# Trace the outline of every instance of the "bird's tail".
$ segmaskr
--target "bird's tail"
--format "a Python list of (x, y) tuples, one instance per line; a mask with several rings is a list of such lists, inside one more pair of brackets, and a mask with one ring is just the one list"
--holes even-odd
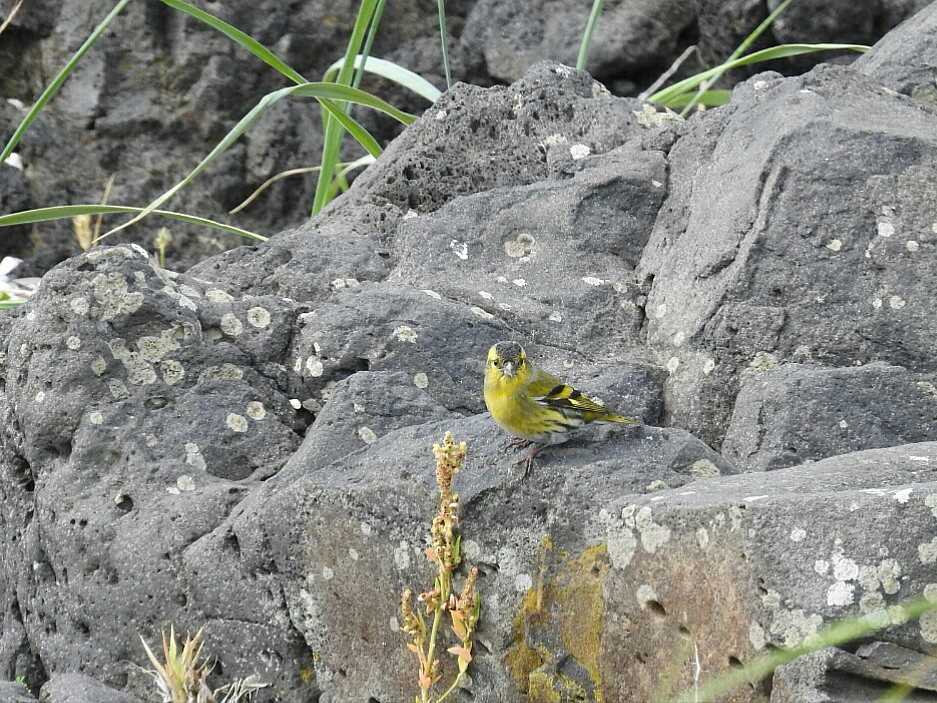
[(613, 413), (608, 413), (597, 418), (596, 421), (602, 423), (613, 423), (629, 425), (635, 425), (640, 424), (639, 420), (634, 418)]

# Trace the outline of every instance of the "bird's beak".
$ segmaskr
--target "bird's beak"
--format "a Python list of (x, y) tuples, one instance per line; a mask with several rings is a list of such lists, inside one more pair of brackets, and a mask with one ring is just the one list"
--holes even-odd
[(516, 371), (515, 362), (511, 361), (506, 361), (503, 365), (503, 375), (509, 377), (514, 377)]

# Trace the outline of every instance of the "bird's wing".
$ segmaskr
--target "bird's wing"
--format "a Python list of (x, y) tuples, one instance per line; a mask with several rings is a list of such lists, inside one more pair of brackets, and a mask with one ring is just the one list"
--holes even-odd
[(541, 370), (537, 370), (528, 386), (529, 397), (536, 402), (547, 407), (584, 412), (609, 413), (609, 409), (599, 404), (587, 396), (553, 375)]

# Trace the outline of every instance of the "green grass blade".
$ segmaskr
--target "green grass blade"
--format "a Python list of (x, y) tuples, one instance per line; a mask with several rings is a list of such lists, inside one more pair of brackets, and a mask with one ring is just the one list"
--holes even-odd
[(448, 55), (448, 50), (447, 46), (448, 40), (445, 0), (437, 0), (437, 7), (440, 32), (442, 59), (447, 90), (452, 86), (450, 65)]
[(380, 156), (382, 149), (376, 139), (359, 123), (346, 113), (344, 109), (336, 103), (330, 100), (324, 98), (319, 101), (322, 107), (334, 118), (353, 136), (372, 157), (376, 158)]
[[(29, 224), (62, 219), (68, 219), (82, 215), (131, 214), (143, 212), (143, 208), (124, 206), (93, 204), (57, 206), (36, 209), (0, 216), (0, 227)], [(230, 225), (221, 223), (205, 218), (172, 211), (153, 210), (152, 214), (187, 223), (208, 227), (253, 240), (266, 241), (267, 237)]]
[(130, 0), (120, 0), (71, 57), (66, 64), (56, 75), (24, 117), (0, 154), (0, 163), (5, 162), (22, 138), (29, 127), (44, 107), (58, 91), (80, 60), (95, 43), (111, 22), (123, 9)]
[(307, 82), (305, 78), (282, 60), (269, 49), (236, 27), (195, 6), (181, 0), (160, 0), (166, 5), (174, 9), (187, 14), (220, 32), (295, 83), (300, 84)]
[[(362, 61), (363, 57), (360, 55), (355, 58), (355, 67), (358, 71), (363, 63), (365, 72), (371, 73), (391, 81), (407, 89), (431, 102), (435, 102), (442, 93), (427, 80), (418, 74), (391, 61), (369, 56), (366, 61)], [(342, 64), (342, 60), (337, 60), (328, 69), (323, 80), (329, 82), (333, 79)]]
[(364, 71), (362, 67), (358, 66), (358, 56), (363, 57), (365, 64), (370, 56), (376, 36), (384, 11), (386, 0), (378, 0), (368, 30), (363, 49), (358, 55), (353, 57), (355, 62), (354, 67), (354, 77), (351, 84), (354, 88), (359, 88), (364, 75)]
[[(345, 101), (363, 105), (383, 112), (407, 125), (417, 119), (412, 115), (399, 110), (381, 99), (352, 87), (328, 83), (306, 83), (301, 85), (285, 87), (264, 96), (252, 110), (240, 120), (210, 152), (180, 181), (155, 199), (132, 218), (102, 235), (102, 239), (121, 230), (142, 219), (159, 207), (200, 174), (210, 163), (238, 140), (270, 107), (281, 99), (288, 96), (320, 98), (336, 101)], [(369, 146), (376, 144), (376, 140), (371, 137)]]
[(737, 59), (729, 61), (678, 82), (656, 93), (648, 98), (649, 102), (669, 106), (669, 100), (683, 93), (695, 88), (704, 81), (721, 72), (742, 66), (799, 55), (825, 51), (853, 51), (863, 53), (872, 48), (864, 45), (844, 44), (785, 44), (761, 50)]
[[(785, 0), (744, 39), (728, 58), (725, 62), (730, 62), (742, 56), (775, 21), (780, 16), (793, 0)], [(725, 71), (721, 71), (700, 85), (695, 98), (688, 101), (681, 112), (681, 116), (686, 116), (700, 101), (700, 96), (710, 88), (724, 75)]]
[(690, 93), (689, 91), (676, 96), (668, 102), (667, 107), (674, 110), (691, 104), (702, 104), (708, 107), (716, 107), (727, 104), (730, 100), (731, 96), (731, 90), (721, 89), (711, 89), (698, 93)]
[(577, 58), (576, 66), (577, 70), (585, 70), (592, 37), (597, 21), (603, 10), (604, 0), (593, 0), (593, 4), (582, 38)]
[[(852, 642), (889, 626), (888, 618), (878, 619), (870, 615), (846, 618), (833, 623), (796, 647), (774, 650), (753, 660), (741, 668), (730, 671), (697, 688), (687, 690), (677, 697), (672, 699), (669, 703), (693, 703), (697, 701), (707, 701), (720, 700), (731, 692), (750, 683), (759, 681), (770, 675), (777, 667), (800, 657), (825, 648)], [(937, 604), (921, 598), (904, 601), (896, 607), (902, 608), (906, 621), (914, 621), (925, 613), (937, 610)]]
[[(323, 114), (324, 132), (324, 139), (321, 163), (322, 168), (319, 172), (312, 210), (313, 215), (317, 213), (326, 205), (335, 166), (339, 159), (343, 131), (339, 122), (333, 119), (327, 114)], [(357, 56), (374, 13), (377, 0), (362, 0), (342, 64), (335, 82), (342, 86), (350, 86), (354, 69), (354, 57)]]

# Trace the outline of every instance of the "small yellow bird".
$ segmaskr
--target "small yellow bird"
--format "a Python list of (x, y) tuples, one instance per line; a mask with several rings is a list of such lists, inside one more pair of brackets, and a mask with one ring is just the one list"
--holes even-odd
[(515, 445), (532, 444), (530, 451), (518, 463), (527, 462), (525, 471), (529, 471), (533, 459), (544, 446), (566, 442), (571, 432), (585, 424), (594, 422), (601, 423), (640, 424), (638, 420), (621, 415), (595, 401), (551, 374), (532, 367), (522, 347), (514, 341), (503, 341), (492, 346), (488, 353), (484, 386), (484, 399), (493, 419), (504, 429), (516, 436)]

